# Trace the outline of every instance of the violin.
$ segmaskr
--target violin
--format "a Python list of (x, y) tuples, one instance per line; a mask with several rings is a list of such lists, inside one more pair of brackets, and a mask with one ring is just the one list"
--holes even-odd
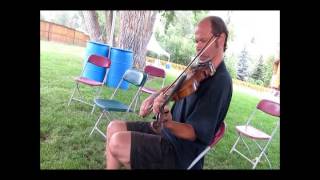
[[(157, 113), (156, 119), (152, 124), (153, 128), (157, 130), (161, 129), (163, 126), (161, 115), (164, 113), (164, 108), (167, 103), (171, 100), (177, 101), (186, 97), (196, 92), (201, 82), (209, 77), (213, 76), (216, 70), (210, 59), (204, 62), (200, 63), (200, 62), (195, 65), (190, 66), (195, 62), (196, 58), (202, 55), (205, 51), (212, 43), (216, 41), (217, 37), (213, 35), (207, 42), (205, 46), (201, 50), (195, 57), (187, 66), (184, 70), (171, 85), (166, 88), (163, 92), (165, 96), (165, 102), (161, 105), (160, 109), (160, 113)], [(213, 42), (211, 40), (214, 38)]]
[(170, 92), (174, 94), (171, 95), (172, 100), (177, 101), (192, 94), (197, 90), (200, 83), (201, 82), (205, 79), (211, 76), (215, 73), (215, 69), (213, 66), (211, 61), (208, 61), (204, 63), (200, 63), (195, 66), (193, 66), (186, 72), (186, 76), (185, 79), (183, 78), (179, 80), (184, 82), (179, 86), (175, 86), (177, 87), (175, 92)]

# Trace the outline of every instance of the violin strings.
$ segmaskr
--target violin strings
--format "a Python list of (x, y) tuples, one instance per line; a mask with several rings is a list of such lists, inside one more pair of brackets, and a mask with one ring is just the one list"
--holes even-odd
[[(207, 48), (214, 42), (215, 42), (217, 38), (216, 36), (212, 35), (212, 36), (207, 42), (205, 45), (195, 57), (187, 66), (181, 74), (177, 77), (173, 83), (164, 90), (164, 95), (168, 90), (168, 89), (172, 87), (175, 82), (176, 84), (176, 82), (185, 72), (193, 63), (198, 57), (202, 55)], [(214, 38), (212, 37), (216, 37), (213, 41), (210, 41)]]

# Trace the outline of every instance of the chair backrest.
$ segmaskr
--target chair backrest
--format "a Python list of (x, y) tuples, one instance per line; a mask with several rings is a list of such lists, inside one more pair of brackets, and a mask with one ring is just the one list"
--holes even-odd
[(280, 117), (280, 105), (279, 103), (264, 99), (263, 99), (257, 104), (256, 108), (268, 114), (276, 117)]
[(215, 134), (215, 135), (210, 144), (210, 147), (212, 147), (217, 144), (224, 135), (226, 126), (224, 120), (220, 125), (219, 129), (218, 130)]
[(147, 77), (147, 74), (136, 69), (128, 69), (124, 74), (110, 98), (111, 99), (113, 99), (117, 92), (119, 88), (123, 81), (127, 81), (127, 82), (132, 84), (138, 87), (138, 89), (132, 99), (129, 106), (128, 107), (127, 112), (131, 111), (131, 109), (130, 109), (133, 103), (137, 97), (141, 89), (144, 85), (146, 81)]
[(93, 54), (89, 56), (88, 62), (89, 62), (95, 65), (100, 67), (109, 68), (111, 64), (111, 63), (110, 59), (106, 57)]
[(147, 77), (147, 74), (143, 72), (139, 71), (135, 69), (128, 69), (123, 76), (123, 80), (124, 80), (134, 85), (139, 87), (144, 85), (146, 81)]
[(158, 77), (165, 78), (166, 74), (164, 70), (160, 68), (150, 65), (147, 65), (144, 70), (144, 72), (148, 74), (149, 75), (156, 77)]
[[(140, 90), (144, 85), (146, 81), (147, 77), (147, 74), (136, 69), (128, 69), (124, 74), (121, 79), (112, 95), (111, 95), (110, 99), (113, 99), (123, 81), (125, 81), (138, 87), (139, 87), (136, 94), (133, 99), (132, 102), (133, 102), (134, 98), (135, 99), (138, 94)], [(131, 106), (132, 103), (130, 105)]]

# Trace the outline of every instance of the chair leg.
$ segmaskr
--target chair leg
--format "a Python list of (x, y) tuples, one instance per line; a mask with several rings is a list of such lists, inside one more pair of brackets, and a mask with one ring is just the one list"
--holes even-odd
[(78, 89), (78, 93), (81, 100), (82, 101), (84, 101), (83, 97), (80, 92), (79, 84), (77, 82), (76, 87)]
[(264, 154), (264, 155), (269, 165), (270, 169), (272, 169), (271, 163), (270, 162), (265, 153)]
[(104, 85), (98, 87), (100, 88), (97, 89), (98, 93), (97, 91), (95, 98), (99, 98), (102, 91), (103, 86)]
[(252, 154), (249, 147), (242, 137), (241, 135), (240, 137), (242, 141), (245, 145), (250, 155), (251, 157), (252, 155)]
[(255, 158), (252, 169), (255, 169), (258, 163), (260, 162), (261, 158), (264, 153), (265, 152), (261, 152), (259, 156)]
[(246, 144), (242, 138), (240, 134), (239, 135), (235, 143), (230, 151), (231, 154), (233, 151), (234, 151), (250, 162), (252, 164), (254, 164), (254, 161), (253, 161), (246, 156), (236, 149), (236, 146), (241, 138), (242, 142), (243, 141), (250, 153), (251, 155), (251, 153), (248, 146)]
[(196, 159), (194, 159), (187, 169), (188, 170), (189, 170), (203, 157), (210, 149), (209, 145), (207, 148), (206, 146), (206, 149), (197, 156)]
[[(101, 86), (97, 89), (98, 93), (97, 91), (95, 98), (94, 96), (95, 99), (99, 98), (102, 91), (103, 85)], [(92, 115), (95, 109), (96, 105), (96, 104), (94, 104), (92, 109), (91, 113)]]
[(75, 86), (72, 94), (69, 100), (68, 105), (69, 106), (73, 98), (74, 94), (76, 90), (76, 86)]
[(239, 135), (235, 143), (231, 149), (229, 153), (232, 153), (234, 151), (237, 144), (240, 139), (240, 135)]
[(138, 95), (137, 99), (136, 97), (134, 108), (133, 110), (135, 113), (136, 109), (137, 103), (139, 95)]
[(97, 128), (99, 121), (100, 123), (101, 118), (103, 115), (105, 111), (103, 109), (103, 111), (100, 116), (97, 120), (94, 127), (92, 129), (92, 131), (91, 131), (89, 136), (91, 136), (94, 130), (99, 128)]
[[(140, 103), (140, 100), (141, 92), (139, 92), (136, 99), (135, 98), (134, 112), (136, 112), (136, 109), (137, 105), (141, 104)], [(138, 108), (139, 108), (139, 107), (138, 106)]]
[[(108, 119), (108, 121), (110, 121), (111, 122), (112, 119), (115, 119), (111, 114), (109, 111), (106, 111), (106, 112), (108, 115), (106, 115), (106, 117)], [(111, 117), (109, 118), (109, 117)], [(109, 115), (109, 116), (108, 116)]]
[(141, 91), (140, 94), (138, 97), (137, 103), (138, 107), (138, 112), (140, 109), (140, 107), (142, 102), (141, 101), (141, 96), (140, 98), (141, 94)]
[(268, 146), (270, 141), (272, 140), (269, 140), (267, 144), (266, 144), (264, 148), (263, 148), (255, 141), (254, 141), (260, 150), (261, 152), (257, 158), (256, 156), (255, 162), (253, 168), (254, 169), (257, 165), (261, 159), (263, 154), (266, 159), (269, 165), (270, 169), (272, 168), (271, 164), (265, 152), (266, 152)]
[(91, 114), (92, 115), (95, 109), (96, 104), (94, 104), (92, 109)]

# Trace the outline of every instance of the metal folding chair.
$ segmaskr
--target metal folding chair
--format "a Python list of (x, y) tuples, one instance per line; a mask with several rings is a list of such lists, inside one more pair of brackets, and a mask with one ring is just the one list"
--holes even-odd
[[(252, 169), (255, 169), (257, 165), (260, 161), (263, 155), (265, 157), (271, 169), (271, 164), (268, 158), (266, 153), (267, 149), (271, 142), (271, 141), (277, 130), (280, 125), (280, 105), (279, 103), (264, 99), (262, 99), (257, 105), (249, 117), (245, 125), (236, 126), (236, 131), (237, 131), (239, 135), (235, 143), (230, 151), (231, 154), (234, 151), (241, 155), (241, 156), (247, 160), (253, 165)], [(272, 116), (279, 118), (277, 122), (270, 135), (257, 128), (255, 128), (252, 124), (252, 119), (257, 119), (253, 117), (255, 117), (258, 110)], [(250, 156), (253, 157), (253, 156), (248, 145), (244, 140), (244, 136), (247, 139), (252, 140), (257, 146), (259, 150), (259, 155), (251, 159), (239, 151), (236, 147), (240, 139), (244, 144), (249, 152)], [(263, 141), (263, 145), (260, 145), (258, 142), (262, 143)]]
[[(72, 100), (75, 100), (84, 103), (93, 107), (91, 113), (93, 113), (95, 108), (95, 105), (92, 103), (85, 101), (83, 96), (81, 95), (80, 91), (79, 84), (82, 84), (88, 86), (97, 88), (96, 89), (96, 90), (94, 98), (98, 98), (100, 95), (102, 88), (106, 82), (107, 76), (111, 62), (107, 57), (96, 55), (91, 55), (88, 60), (79, 77), (76, 77), (75, 80), (76, 84), (72, 94), (69, 100), (68, 105), (69, 106)], [(84, 77), (84, 71), (85, 71), (88, 64), (89, 63), (91, 63), (95, 65), (106, 69), (103, 79), (103, 81), (101, 82), (91, 79)], [(76, 91), (78, 92), (79, 96), (80, 99), (74, 97), (74, 95)]]
[[(102, 99), (96, 98), (94, 101), (97, 106), (102, 109), (102, 112), (96, 122), (90, 133), (90, 136), (94, 131), (94, 130), (98, 131), (105, 139), (106, 137), (105, 133), (101, 131), (98, 127), (98, 125), (103, 115), (105, 115), (108, 120), (110, 121), (115, 118), (112, 117), (110, 112), (135, 112), (131, 110), (131, 107), (133, 103), (137, 97), (140, 90), (144, 85), (146, 81), (147, 77), (147, 74), (143, 72), (139, 71), (135, 69), (130, 69), (126, 71), (118, 85), (109, 99)], [(125, 81), (138, 87), (138, 89), (135, 94), (131, 100), (130, 104), (128, 105), (123, 102), (119, 100), (115, 100), (116, 95), (120, 86), (123, 81)]]
[(223, 136), (225, 132), (226, 125), (224, 121), (223, 121), (220, 126), (214, 137), (209, 145), (194, 159), (187, 169), (188, 170), (189, 170), (201, 159), (212, 149), (214, 149), (214, 146), (220, 141)]
[[(151, 82), (153, 80), (157, 79), (162, 78), (162, 83), (161, 88), (163, 88), (165, 81), (166, 75), (165, 70), (161, 69), (161, 68), (150, 65), (147, 65), (144, 70), (145, 73), (149, 75), (148, 76), (147, 82)], [(134, 108), (134, 112), (136, 110), (137, 104), (141, 103), (140, 102), (140, 99), (141, 93), (153, 94), (153, 93), (157, 92), (157, 89), (149, 87), (143, 86), (139, 92), (138, 97), (136, 100)]]

